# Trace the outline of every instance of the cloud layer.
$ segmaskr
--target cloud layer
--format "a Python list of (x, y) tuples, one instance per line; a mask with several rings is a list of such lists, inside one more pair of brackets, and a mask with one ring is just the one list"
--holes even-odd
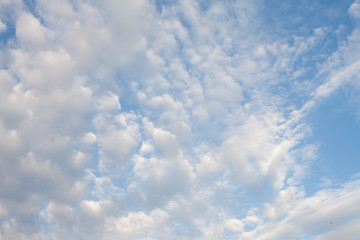
[[(360, 187), (358, 174), (336, 185), (309, 183), (309, 179), (328, 181), (332, 173), (310, 177), (311, 170), (321, 158), (318, 153), (320, 143), (312, 140), (314, 115), (327, 101), (341, 92), (351, 92), (346, 100), (355, 115), (359, 116), (360, 36), (359, 27), (359, 2), (328, 5), (274, 2), (274, 7), (262, 1), (189, 1), (171, 2), (141, 0), (129, 1), (103, 0), (3, 1), (0, 8), (0, 239), (262, 239), (356, 239), (359, 226)], [(329, 16), (339, 8), (339, 22), (331, 22)], [(318, 18), (308, 19), (304, 12), (319, 13)], [(268, 16), (278, 16), (270, 21)]]

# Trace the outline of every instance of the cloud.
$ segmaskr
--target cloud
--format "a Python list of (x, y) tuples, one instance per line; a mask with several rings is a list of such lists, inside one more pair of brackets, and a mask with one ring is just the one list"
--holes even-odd
[[(124, 239), (132, 239), (135, 237), (150, 236), (145, 239), (156, 239), (156, 237), (161, 237), (156, 233), (161, 231), (166, 225), (164, 225), (168, 217), (167, 213), (159, 209), (155, 209), (148, 215), (142, 212), (131, 213), (127, 216), (121, 217), (117, 219), (109, 219), (106, 224), (106, 232), (105, 239), (112, 239), (116, 237)], [(153, 235), (155, 237), (149, 237)]]
[[(275, 205), (269, 204), (264, 216), (272, 218), (279, 217), (278, 221), (271, 221), (239, 236), (244, 239), (287, 239), (294, 236), (305, 238), (324, 239), (324, 237), (335, 240), (339, 233), (345, 234), (341, 236), (351, 239), (355, 239), (353, 233), (357, 228), (354, 223), (357, 221), (357, 213), (354, 209), (359, 200), (359, 190), (356, 186), (358, 180), (348, 183), (338, 189), (322, 190), (312, 197), (304, 197), (303, 192), (293, 188), (287, 189), (280, 193), (274, 209), (270, 209)], [(346, 228), (347, 232), (344, 231)]]
[(32, 14), (28, 13), (23, 13), (19, 18), (17, 21), (16, 30), (16, 35), (19, 42), (23, 48), (28, 49), (32, 49), (41, 47), (41, 48), (45, 46), (46, 42), (46, 36), (47, 32), (45, 27), (41, 25), (41, 24), (38, 19), (33, 16)]
[(6, 31), (7, 29), (6, 25), (0, 20), (0, 33), (2, 33)]
[[(319, 157), (317, 150), (319, 143), (313, 142), (310, 115), (342, 88), (353, 88), (353, 100), (358, 96), (359, 54), (359, 29), (347, 22), (338, 23), (347, 26), (348, 32), (342, 36), (334, 37), (339, 30), (324, 22), (306, 24), (304, 32), (291, 29), (288, 16), (283, 16), (281, 25), (275, 22), (265, 23), (264, 11), (275, 11), (264, 3), (253, 3), (241, 1), (206, 2), (189, 0), (167, 3), (160, 1), (50, 1), (39, 0), (25, 3), (20, 1), (0, 1), (1, 8), (10, 10), (0, 20), (0, 153), (0, 239), (287, 239), (291, 238), (336, 239), (341, 235), (352, 240), (358, 224), (359, 182), (355, 178), (337, 187), (323, 183), (314, 194), (308, 191), (308, 170)], [(340, 11), (357, 19), (357, 0), (346, 10)], [(275, 30), (286, 25), (281, 33), (267, 31), (272, 23)], [(326, 183), (330, 174), (317, 177)], [(14, 27), (15, 35), (6, 35)], [(303, 23), (307, 19), (295, 19)]]
[(350, 14), (352, 16), (357, 19), (360, 17), (360, 5), (359, 1), (355, 1), (355, 2), (350, 5), (352, 6), (350, 6), (348, 11)]

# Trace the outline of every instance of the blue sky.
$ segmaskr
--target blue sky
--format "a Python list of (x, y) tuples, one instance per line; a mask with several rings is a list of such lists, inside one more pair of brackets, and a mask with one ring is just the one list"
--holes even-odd
[(144, 239), (193, 239), (197, 240), (244, 239), (307, 239), (312, 240), (357, 239), (360, 225), (360, 97), (360, 1), (282, 1), (278, 0), (262, 1), (202, 1), (188, 0), (178, 1), (136, 0), (132, 1), (54, 0), (12, 1), (0, 0), (0, 239)]

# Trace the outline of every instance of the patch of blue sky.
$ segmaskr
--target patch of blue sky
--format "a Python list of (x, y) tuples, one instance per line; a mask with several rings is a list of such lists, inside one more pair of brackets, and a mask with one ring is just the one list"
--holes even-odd
[(16, 29), (14, 24), (13, 22), (9, 22), (5, 20), (1, 19), (6, 26), (6, 30), (5, 30), (2, 32), (0, 32), (0, 47), (1, 49), (5, 47), (12, 39), (14, 39), (16, 33)]
[(136, 94), (136, 93), (131, 85), (131, 82), (129, 81), (121, 81), (120, 85), (122, 85), (122, 89), (120, 93), (119, 94), (119, 101), (121, 105), (121, 109), (120, 112), (132, 112), (139, 113), (140, 107)]
[(319, 106), (315, 113), (312, 114), (313, 124), (313, 139), (320, 142), (319, 159), (321, 161), (325, 176), (326, 176), (340, 182), (349, 181), (351, 176), (360, 172), (360, 123), (357, 119), (356, 114), (350, 105), (349, 101), (341, 90)]
[(309, 143), (317, 144), (318, 147), (316, 159), (310, 163), (310, 167), (304, 180), (303, 183), (308, 195), (312, 195), (317, 191), (323, 188), (336, 187), (352, 179), (352, 177), (360, 172), (360, 123), (356, 115), (355, 107), (341, 88), (337, 93), (319, 105), (314, 111), (310, 113), (306, 120), (312, 126), (312, 136), (305, 140)]
[(314, 28), (323, 27), (325, 24), (328, 28), (330, 26), (337, 30), (339, 23), (352, 24), (349, 21), (349, 17), (347, 14), (347, 10), (353, 1), (350, 0), (340, 1), (333, 0), (329, 1), (325, 0), (309, 1), (296, 1), (296, 2), (289, 0), (282, 1), (276, 0), (271, 0), (269, 1), (264, 1), (264, 6), (262, 9), (262, 19), (264, 26), (272, 25), (272, 28), (265, 28), (265, 31), (278, 37), (291, 33), (299, 35), (307, 35), (311, 33)]
[(185, 216), (183, 217), (179, 216), (181, 217), (178, 217), (172, 227), (172, 230), (176, 236), (181, 237), (190, 237), (194, 238), (203, 236), (202, 235), (201, 232), (197, 229), (193, 221), (189, 218)]
[(162, 13), (163, 9), (164, 8), (165, 8), (171, 5), (176, 3), (176, 0), (153, 0), (149, 1), (152, 2), (156, 8), (156, 10), (160, 13)]
[(24, 4), (28, 9), (29, 11), (33, 16), (37, 18), (37, 19), (42, 25), (46, 26), (46, 22), (41, 15), (40, 13), (39, 15), (39, 10), (37, 9), (37, 5), (36, 0), (24, 0)]

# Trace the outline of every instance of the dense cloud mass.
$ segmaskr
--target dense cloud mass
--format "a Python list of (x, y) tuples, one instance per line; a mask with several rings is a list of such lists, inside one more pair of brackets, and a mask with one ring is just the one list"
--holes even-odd
[[(345, 110), (332, 113), (338, 116), (351, 115), (355, 122), (350, 132), (359, 133), (360, 105), (360, 1), (230, 1), (183, 0), (179, 1), (139, 0), (31, 0), (0, 0), (0, 240), (115, 239), (207, 239), (317, 239), (357, 239), (360, 231), (360, 165), (347, 159), (346, 149), (341, 159), (330, 160), (319, 150), (333, 148), (317, 138), (318, 116), (331, 112), (332, 103), (338, 101)], [(346, 175), (333, 180), (343, 166), (347, 166)], [(356, 145), (360, 138), (355, 137), (349, 140)]]

